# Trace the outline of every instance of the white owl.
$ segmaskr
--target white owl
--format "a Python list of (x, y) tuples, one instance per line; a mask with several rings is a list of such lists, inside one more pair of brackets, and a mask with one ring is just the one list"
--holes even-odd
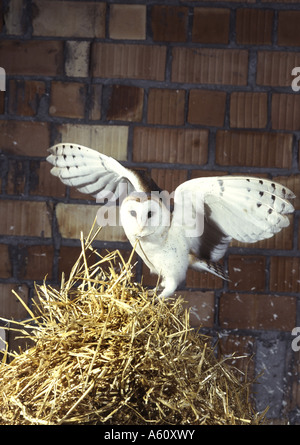
[[(168, 297), (172, 295), (180, 283), (185, 279), (188, 267), (198, 271), (208, 271), (225, 279), (223, 268), (218, 262), (224, 255), (232, 239), (247, 243), (251, 243), (271, 237), (289, 224), (288, 214), (293, 212), (294, 208), (288, 200), (295, 197), (292, 191), (270, 180), (252, 177), (228, 176), (199, 178), (186, 181), (176, 188), (171, 205), (167, 193), (163, 194), (154, 183), (139, 172), (123, 166), (116, 160), (89, 148), (76, 144), (62, 143), (49, 148), (50, 154), (47, 159), (54, 166), (51, 171), (53, 175), (58, 176), (64, 184), (75, 187), (80, 191), (95, 196), (113, 196), (120, 200), (120, 216), (122, 225), (129, 240), (152, 273), (159, 275), (162, 279), (160, 297)], [(124, 197), (124, 185), (128, 191)]]

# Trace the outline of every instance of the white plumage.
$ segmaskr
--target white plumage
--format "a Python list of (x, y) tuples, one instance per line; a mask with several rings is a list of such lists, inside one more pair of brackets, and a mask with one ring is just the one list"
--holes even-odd
[[(252, 177), (230, 176), (199, 178), (187, 181), (178, 186), (173, 195), (173, 212), (166, 194), (161, 194), (159, 188), (148, 178), (138, 172), (123, 166), (117, 161), (94, 150), (75, 144), (63, 143), (49, 148), (50, 154), (47, 159), (54, 166), (50, 172), (61, 179), (64, 184), (76, 187), (79, 191), (96, 196), (113, 196), (120, 200), (120, 217), (125, 232), (129, 240), (151, 271), (162, 277), (160, 297), (170, 297), (183, 280), (189, 267), (199, 271), (206, 270), (225, 279), (225, 274), (218, 262), (224, 255), (232, 239), (247, 243), (251, 243), (271, 237), (289, 224), (288, 215), (295, 210), (289, 200), (295, 197), (292, 191), (270, 180)], [(128, 193), (124, 194), (124, 184)]]

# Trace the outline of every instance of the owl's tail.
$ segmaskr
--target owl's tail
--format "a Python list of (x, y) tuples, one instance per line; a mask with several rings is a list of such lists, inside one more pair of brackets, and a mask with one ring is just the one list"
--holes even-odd
[(223, 280), (230, 281), (227, 273), (224, 267), (221, 263), (198, 258), (192, 254), (190, 254), (189, 257), (189, 268), (190, 268), (197, 271), (206, 271), (211, 273), (223, 279)]

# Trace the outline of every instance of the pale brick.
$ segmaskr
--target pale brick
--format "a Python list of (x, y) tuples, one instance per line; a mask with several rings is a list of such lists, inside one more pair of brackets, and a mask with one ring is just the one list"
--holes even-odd
[(33, 5), (33, 35), (38, 36), (80, 37), (93, 38), (101, 38), (105, 37), (105, 18), (106, 4), (103, 2), (78, 2), (72, 1), (64, 2), (57, 0), (34, 0)]
[(52, 224), (51, 223), (52, 215), (50, 214), (51, 210), (49, 206), (44, 202), (23, 201), (11, 200), (2, 200), (0, 203), (0, 212), (1, 216), (0, 223), (0, 233), (3, 235), (28, 236), (33, 236), (49, 238), (52, 234), (51, 228)]
[(102, 85), (101, 85), (96, 84), (91, 86), (91, 90), (89, 104), (89, 119), (92, 120), (100, 120), (101, 118), (101, 101), (102, 89)]
[(112, 4), (110, 8), (109, 33), (110, 38), (114, 39), (131, 40), (144, 40), (146, 37), (146, 5), (118, 4)]
[(57, 129), (59, 134), (56, 142), (64, 142), (75, 143), (83, 145), (96, 150), (102, 153), (113, 157), (116, 159), (123, 161), (127, 160), (128, 126), (113, 126), (69, 124), (61, 124)]
[(86, 41), (66, 41), (66, 52), (65, 71), (67, 76), (72, 77), (88, 77), (89, 73), (89, 60), (90, 42)]
[[(100, 206), (79, 204), (67, 204), (59, 203), (56, 207), (56, 215), (58, 223), (59, 232), (63, 238), (80, 239), (80, 234), (82, 231), (84, 238), (88, 235), (91, 229)], [(127, 239), (123, 229), (120, 225), (108, 225), (103, 227), (96, 239), (106, 241), (127, 241)]]
[(6, 30), (7, 34), (12, 35), (22, 35), (24, 31), (24, 26), (22, 22), (23, 9), (24, 5), (24, 1), (22, 0), (10, 0), (9, 5), (4, 15)]

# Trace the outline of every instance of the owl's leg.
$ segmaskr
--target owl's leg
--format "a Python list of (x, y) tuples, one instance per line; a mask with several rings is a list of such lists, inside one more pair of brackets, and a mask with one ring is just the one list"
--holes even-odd
[(167, 278), (162, 281), (161, 286), (164, 288), (162, 292), (159, 293), (158, 297), (161, 298), (167, 298), (171, 296), (175, 291), (179, 283), (178, 282), (178, 281), (172, 278)]

